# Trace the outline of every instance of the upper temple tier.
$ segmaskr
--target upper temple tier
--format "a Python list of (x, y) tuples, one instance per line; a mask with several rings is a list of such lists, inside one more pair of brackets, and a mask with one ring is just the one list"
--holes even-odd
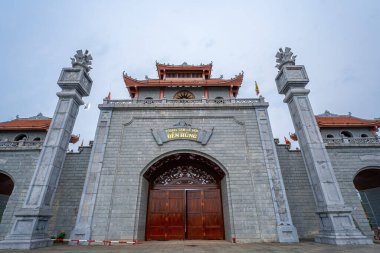
[[(223, 79), (223, 75), (218, 78), (211, 78), (212, 67), (212, 63), (203, 65), (189, 65), (185, 62), (180, 65), (173, 65), (161, 64), (157, 62), (156, 65), (158, 75), (158, 79), (151, 79), (146, 76), (146, 80), (138, 80), (131, 77), (124, 73), (123, 75), (125, 83), (131, 97), (138, 99), (144, 99), (148, 98), (153, 99), (180, 99), (223, 98), (235, 98), (242, 83), (243, 79), (243, 72), (230, 79)], [(178, 94), (179, 90), (184, 92)]]

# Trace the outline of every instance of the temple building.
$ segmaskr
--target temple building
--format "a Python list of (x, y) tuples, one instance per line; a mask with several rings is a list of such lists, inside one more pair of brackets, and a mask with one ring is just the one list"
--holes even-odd
[(297, 64), (289, 47), (276, 53), (278, 73), (275, 78), (278, 92), (285, 95), (284, 102), (288, 104), (296, 132), (292, 137), (299, 142), (300, 149), (290, 149), (289, 145), (280, 143), (273, 136), (267, 108), (270, 104), (263, 98), (238, 98), (238, 92), (243, 82), (244, 72), (228, 79), (212, 77), (213, 64), (190, 65), (186, 63), (175, 65), (156, 63), (157, 78), (140, 80), (123, 73), (123, 79), (131, 99), (113, 100), (108, 95), (99, 106), (99, 117), (94, 138), (88, 146), (80, 146), (78, 152), (68, 152), (68, 144), (79, 139), (72, 131), (83, 97), (91, 95), (92, 81), (89, 74), (92, 57), (79, 49), (72, 60), (72, 67), (62, 69), (58, 84), (63, 90), (57, 93), (58, 99), (57, 107), (52, 119), (42, 115), (0, 123), (0, 248), (37, 248), (51, 245), (50, 237), (62, 233), (70, 240), (226, 240), (232, 243), (265, 242), (298, 243), (300, 239), (312, 239), (321, 243), (342, 245), (351, 244), (371, 244), (373, 239), (377, 239), (380, 225), (380, 142), (377, 134), (380, 120), (367, 120), (348, 115), (338, 115), (328, 112), (315, 116), (308, 98), (309, 90), (305, 88), (309, 80), (304, 66)]

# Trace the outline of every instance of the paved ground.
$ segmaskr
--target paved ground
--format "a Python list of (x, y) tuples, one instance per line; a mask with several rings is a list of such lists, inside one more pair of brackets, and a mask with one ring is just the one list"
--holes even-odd
[(152, 252), (157, 253), (171, 253), (175, 252), (188, 253), (203, 253), (207, 252), (230, 253), (246, 253), (250, 252), (259, 253), (275, 253), (279, 252), (284, 253), (331, 253), (335, 252), (364, 253), (380, 253), (380, 244), (376, 244), (369, 246), (335, 246), (318, 244), (313, 242), (304, 242), (297, 244), (262, 243), (238, 244), (234, 244), (223, 241), (171, 241), (169, 242), (143, 242), (143, 244), (137, 245), (115, 246), (102, 246), (98, 245), (88, 246), (83, 246), (55, 245), (48, 248), (35, 249), (30, 251), (26, 250), (0, 250), (1, 253), (5, 252), (28, 253), (34, 253), (38, 252), (45, 253), (64, 253), (68, 252), (73, 253), (117, 253), (121, 252), (142, 253)]

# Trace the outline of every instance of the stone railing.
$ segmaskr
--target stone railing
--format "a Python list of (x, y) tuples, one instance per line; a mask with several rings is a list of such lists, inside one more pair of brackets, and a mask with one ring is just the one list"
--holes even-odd
[(363, 137), (359, 138), (355, 137), (351, 137), (349, 138), (327, 138), (323, 139), (323, 142), (329, 144), (380, 144), (380, 138), (374, 137)]
[(26, 141), (20, 140), (22, 141), (0, 141), (0, 149), (15, 148), (25, 148), (23, 149), (32, 148), (41, 148), (43, 144), (43, 141)]
[(240, 104), (259, 103), (263, 103), (265, 99), (261, 98), (252, 98), (248, 99), (159, 99), (161, 100), (152, 99), (136, 100), (138, 99), (130, 100), (106, 100), (108, 99), (103, 100), (103, 104), (123, 105), (134, 104)]

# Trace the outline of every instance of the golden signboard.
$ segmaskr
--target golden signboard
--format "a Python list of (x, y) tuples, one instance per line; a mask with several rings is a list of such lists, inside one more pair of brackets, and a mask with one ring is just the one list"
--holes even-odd
[(176, 140), (189, 140), (199, 142), (206, 145), (212, 134), (213, 128), (209, 131), (197, 128), (194, 128), (189, 124), (183, 121), (181, 121), (172, 127), (161, 130), (155, 130), (151, 129), (153, 136), (159, 146), (166, 142)]

